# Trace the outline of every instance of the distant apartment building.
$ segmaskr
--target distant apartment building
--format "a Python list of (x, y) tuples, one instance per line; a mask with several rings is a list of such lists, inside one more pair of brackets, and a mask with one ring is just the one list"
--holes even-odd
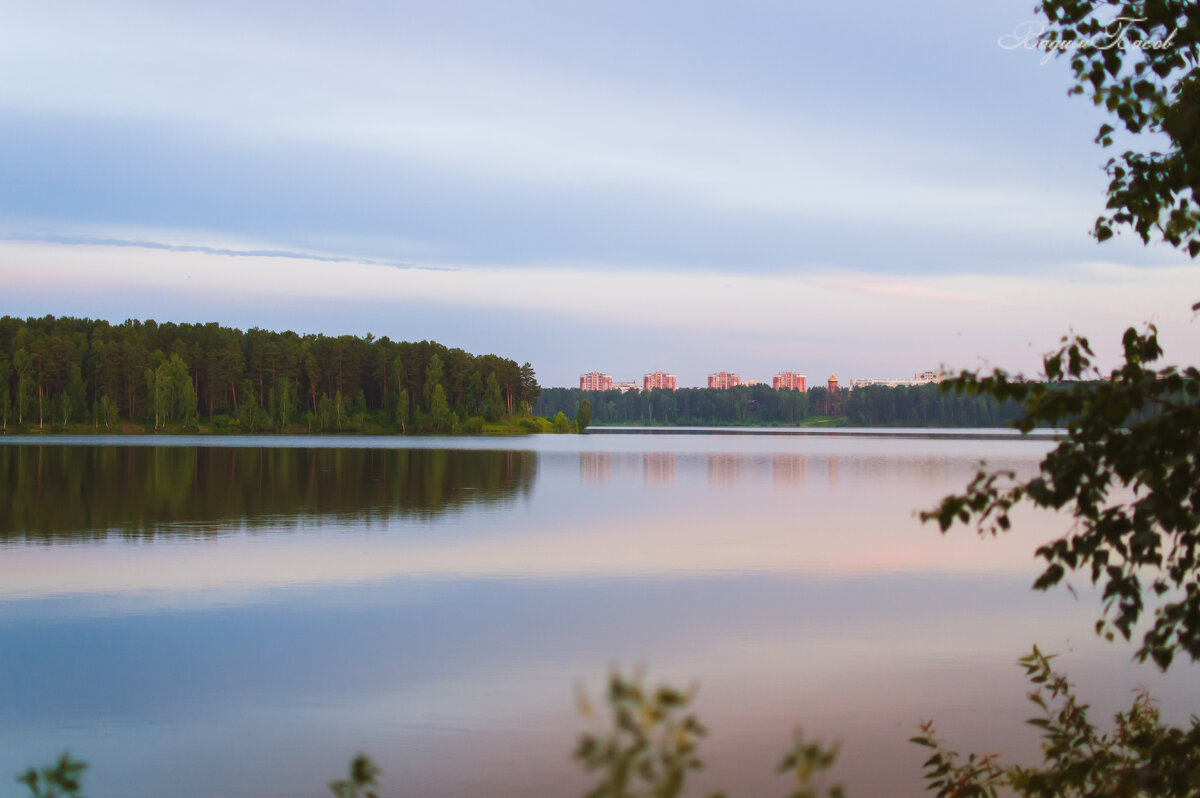
[(914, 375), (912, 379), (864, 378), (850, 379), (848, 387), (853, 388), (877, 385), (889, 387), (899, 387), (904, 386), (909, 387), (941, 382), (941, 376), (939, 372), (931, 371), (924, 371)]
[(645, 374), (643, 380), (643, 389), (648, 391), (655, 389), (665, 389), (672, 390), (676, 389), (676, 375), (665, 373), (661, 371)]
[(605, 374), (598, 372), (592, 372), (580, 376), (580, 389), (587, 391), (605, 391), (613, 389), (613, 379), (611, 375)]
[(741, 381), (740, 384), (747, 387), (752, 386), (764, 385), (766, 383), (764, 381), (752, 378), (746, 378)]
[(784, 372), (776, 374), (773, 378), (772, 383), (773, 390), (796, 390), (802, 392), (806, 391), (806, 376), (792, 372)]
[(639, 386), (634, 382), (630, 381), (626, 381), (622, 382), (616, 382), (612, 384), (612, 388), (623, 394), (629, 392), (630, 390), (637, 391), (641, 390)]
[(723, 371), (708, 375), (707, 387), (711, 389), (727, 389), (738, 385), (742, 382), (740, 375)]

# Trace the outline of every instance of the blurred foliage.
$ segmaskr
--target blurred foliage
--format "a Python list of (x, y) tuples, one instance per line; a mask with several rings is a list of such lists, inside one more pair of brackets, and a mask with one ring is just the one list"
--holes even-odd
[(381, 771), (373, 761), (365, 754), (359, 754), (350, 762), (348, 778), (332, 782), (328, 785), (332, 793), (338, 798), (378, 798), (377, 787), (377, 778)]
[[(1087, 704), (1080, 703), (1070, 682), (1051, 667), (1051, 659), (1036, 647), (1019, 661), (1034, 689), (1027, 695), (1040, 713), (1026, 722), (1041, 731), (1043, 760), (1039, 766), (1004, 765), (997, 755), (968, 754), (965, 759), (941, 743), (931, 721), (922, 723), (912, 742), (931, 751), (923, 766), (927, 793), (940, 798), (998, 798), (1012, 794), (1021, 798), (1182, 798), (1200, 795), (1200, 718), (1194, 717), (1186, 730), (1164, 724), (1158, 706), (1143, 689), (1138, 691), (1129, 710), (1115, 714), (1113, 730), (1104, 732), (1089, 721)], [(647, 690), (642, 672), (630, 676), (610, 675), (606, 697), (611, 729), (581, 735), (573, 755), (586, 771), (599, 779), (584, 798), (678, 798), (685, 794), (688, 776), (704, 767), (698, 746), (708, 732), (692, 710), (698, 687), (682, 690), (665, 686)], [(842, 785), (825, 786), (827, 773), (837, 762), (839, 748), (808, 740), (798, 731), (777, 770), (792, 782), (786, 798), (847, 798)], [(87, 766), (64, 753), (54, 765), (27, 772), (16, 780), (27, 787), (31, 798), (78, 798), (81, 794), (80, 776)], [(378, 798), (379, 767), (367, 756), (360, 753), (350, 762), (347, 777), (328, 784), (335, 798)], [(592, 703), (581, 688), (576, 695), (580, 713), (589, 719), (598, 715)]]
[(1139, 690), (1129, 711), (1115, 714), (1113, 731), (1103, 733), (1088, 720), (1088, 705), (1080, 703), (1069, 681), (1051, 668), (1051, 658), (1035, 648), (1020, 661), (1034, 689), (1028, 697), (1042, 713), (1027, 722), (1042, 730), (1043, 764), (1039, 767), (1003, 766), (996, 755), (969, 754), (965, 760), (938, 741), (931, 722), (921, 724), (921, 733), (911, 741), (933, 751), (924, 765), (927, 791), (941, 798), (992, 798), (1012, 794), (1026, 798), (1181, 798), (1200, 794), (1200, 718), (1192, 717), (1190, 728), (1183, 730), (1164, 724), (1157, 705), (1144, 690)]
[(64, 752), (54, 764), (40, 769), (30, 769), (17, 778), (17, 782), (27, 787), (31, 798), (78, 798), (82, 795), (81, 776), (87, 765), (79, 761), (72, 760), (69, 753)]
[[(695, 697), (695, 686), (684, 692), (664, 686), (650, 691), (643, 687), (641, 673), (626, 679), (615, 673), (610, 676), (607, 693), (607, 702), (612, 718), (612, 731), (601, 735), (586, 734), (581, 737), (574, 755), (587, 771), (600, 773), (599, 783), (586, 793), (587, 798), (633, 798), (637, 796), (653, 796), (657, 798), (674, 798), (682, 793), (689, 772), (698, 770), (703, 766), (698, 754), (698, 743), (708, 733), (689, 709)], [(593, 713), (586, 698), (581, 694), (578, 701), (585, 717)]]
[[(611, 673), (605, 699), (611, 718), (611, 729), (599, 734), (588, 733), (581, 736), (574, 755), (588, 773), (599, 773), (599, 782), (584, 794), (586, 798), (676, 798), (684, 793), (688, 775), (703, 768), (698, 745), (708, 732), (690, 709), (699, 688), (694, 684), (685, 691), (663, 685), (652, 690), (644, 686), (644, 672), (638, 671), (629, 677)], [(840, 785), (823, 792), (817, 785), (820, 775), (836, 763), (838, 748), (806, 740), (797, 730), (791, 748), (781, 762), (778, 772), (794, 776), (795, 787), (788, 798), (841, 798), (844, 794)], [(580, 713), (587, 718), (597, 713), (581, 688), (576, 695)]]
[(1142, 334), (1131, 328), (1124, 335), (1124, 364), (1103, 376), (1093, 365), (1094, 356), (1086, 338), (1064, 339), (1063, 347), (1045, 358), (1044, 368), (1053, 385), (1026, 381), (997, 369), (987, 376), (965, 371), (942, 385), (949, 391), (986, 394), (1020, 402), (1025, 410), (1015, 426), (1025, 432), (1042, 423), (1066, 430), (1055, 449), (1044, 458), (1035, 477), (1019, 481), (1013, 472), (981, 469), (963, 494), (946, 497), (936, 509), (921, 514), (924, 520), (935, 520), (944, 532), (957, 523), (974, 524), (982, 535), (1009, 530), (1011, 509), (1025, 500), (1040, 508), (1069, 511), (1077, 522), (1067, 535), (1036, 550), (1047, 566), (1033, 586), (1041, 590), (1060, 583), (1067, 572), (1085, 568), (1093, 583), (1103, 583), (1104, 612), (1095, 629), (1111, 638), (1114, 629), (1128, 640), (1144, 609), (1148, 593), (1155, 604), (1153, 625), (1145, 632), (1138, 658), (1151, 658), (1165, 670), (1179, 650), (1200, 658), (1200, 574), (1197, 548), (1200, 540), (1200, 373), (1196, 368), (1149, 367), (1163, 355), (1153, 326)]

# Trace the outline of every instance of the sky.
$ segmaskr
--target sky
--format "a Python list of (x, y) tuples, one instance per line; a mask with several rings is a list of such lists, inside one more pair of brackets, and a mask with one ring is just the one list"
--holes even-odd
[(1086, 234), (1104, 205), (1104, 152), (1091, 142), (1103, 117), (1086, 100), (1067, 97), (1067, 65), (1000, 42), (1034, 17), (1031, 0), (812, 3), (800, 0), (658, 2), (654, 0), (363, 2), (0, 3), (0, 315), (136, 318), (423, 340), (532, 362), (543, 386), (577, 385), (580, 373), (598, 370), (625, 381), (665, 369), (690, 386), (721, 369), (764, 380), (784, 370), (838, 379), (904, 377), (929, 369), (997, 366), (1036, 374), (1042, 356), (1070, 331), (1087, 335), (1110, 366), (1124, 328), (1154, 322), (1173, 360), (1194, 361), (1200, 336), (1191, 306), (1200, 296), (1200, 269), (1171, 247), (1146, 247), (1129, 235), (1099, 245)]

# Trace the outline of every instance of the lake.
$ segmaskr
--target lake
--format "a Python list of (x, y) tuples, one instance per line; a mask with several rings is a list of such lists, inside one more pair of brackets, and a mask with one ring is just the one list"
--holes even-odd
[(1034, 547), (1069, 528), (1069, 520), (1045, 513), (1017, 513), (1014, 533), (985, 541), (965, 529), (944, 537), (913, 515), (969, 481), (979, 460), (1028, 474), (1051, 445), (1046, 441), (921, 437), (623, 434), (519, 438), (61, 438), (0, 440), (0, 783), (67, 750), (88, 763), (88, 796), (324, 795), (357, 751), (369, 752), (383, 768), (383, 794), (396, 796), (581, 795), (589, 781), (569, 758), (577, 735), (593, 726), (575, 713), (576, 684), (599, 696), (609, 667), (646, 666), (649, 683), (701, 684), (696, 710), (712, 731), (701, 748), (708, 764), (694, 786), (742, 795), (786, 794), (789, 782), (773, 773), (794, 729), (843, 744), (837, 775), (855, 796), (919, 795), (922, 750), (906, 742), (918, 721), (932, 717), (955, 749), (1035, 757), (1038, 739), (1022, 721), (1032, 714), (1017, 659), (1035, 643), (1057, 653), (1099, 721), (1130, 702), (1130, 688), (1148, 685), (1174, 723), (1197, 709), (1200, 688), (1182, 663), (1166, 676), (1130, 663), (1131, 645), (1099, 642), (1091, 632), (1100, 602), (1079, 576), (1071, 592), (1033, 593)]

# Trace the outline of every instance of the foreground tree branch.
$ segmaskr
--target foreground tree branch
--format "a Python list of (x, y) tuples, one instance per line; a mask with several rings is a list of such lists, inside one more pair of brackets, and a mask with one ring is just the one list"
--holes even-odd
[(987, 394), (1020, 402), (1025, 410), (1014, 426), (1026, 433), (1038, 425), (1064, 429), (1059, 445), (1042, 460), (1037, 476), (1020, 482), (1011, 472), (981, 470), (963, 493), (946, 497), (937, 508), (921, 514), (924, 521), (936, 521), (944, 533), (958, 523), (975, 526), (982, 535), (1009, 530), (1011, 508), (1020, 503), (1070, 512), (1076, 523), (1069, 534), (1036, 550), (1047, 566), (1033, 587), (1044, 590), (1061, 582), (1067, 572), (1082, 570), (1103, 587), (1104, 609), (1095, 629), (1111, 639), (1114, 631), (1129, 639), (1149, 600), (1153, 606), (1154, 625), (1144, 634), (1137, 656), (1167, 668), (1178, 651), (1200, 658), (1200, 562), (1196, 559), (1200, 537), (1200, 373), (1196, 368), (1150, 367), (1162, 354), (1153, 325), (1142, 333), (1130, 328), (1124, 335), (1124, 364), (1104, 377), (1093, 366), (1094, 356), (1086, 338), (1064, 339), (1063, 346), (1043, 360), (1047, 382), (1028, 382), (998, 369), (986, 376), (966, 371), (942, 384), (945, 390)]

